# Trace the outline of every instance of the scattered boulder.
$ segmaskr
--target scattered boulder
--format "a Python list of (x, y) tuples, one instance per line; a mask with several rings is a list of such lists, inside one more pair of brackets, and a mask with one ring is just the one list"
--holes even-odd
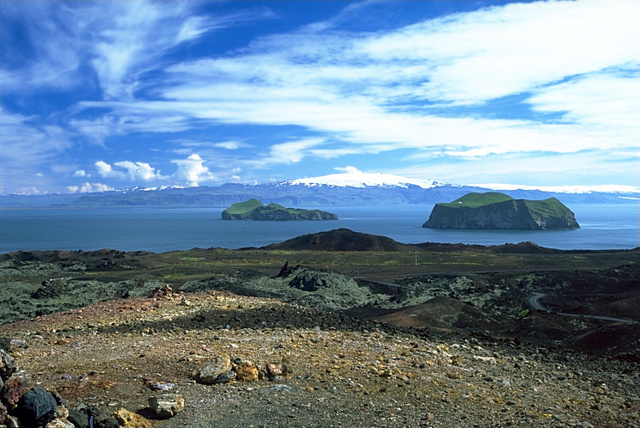
[(148, 398), (149, 407), (152, 409), (156, 417), (160, 419), (167, 419), (173, 417), (184, 409), (185, 404), (183, 396), (176, 394), (158, 394), (160, 395), (155, 395)]
[(113, 415), (121, 427), (130, 428), (152, 428), (151, 422), (142, 416), (135, 413), (129, 411), (123, 408), (119, 408)]
[(23, 424), (27, 426), (43, 426), (54, 419), (57, 411), (57, 404), (53, 395), (40, 386), (37, 386), (26, 392), (20, 399), (15, 413)]
[(257, 366), (253, 362), (249, 361), (245, 361), (235, 367), (236, 380), (245, 382), (254, 381), (259, 381), (259, 371)]
[(120, 426), (117, 420), (99, 408), (92, 406), (89, 409), (89, 428), (119, 428)]
[(217, 380), (224, 380), (222, 376), (229, 376), (228, 373), (232, 371), (232, 367), (231, 360), (229, 355), (223, 355), (215, 358), (198, 372), (195, 377), (196, 382), (207, 385), (218, 383), (222, 383)]
[(287, 277), (291, 275), (295, 271), (302, 268), (300, 265), (296, 265), (296, 267), (294, 268), (290, 268), (288, 262), (289, 261), (287, 261), (280, 271), (276, 278)]
[(58, 418), (56, 418), (50, 422), (44, 427), (47, 428), (74, 428), (76, 427), (72, 423), (67, 420)]
[(4, 380), (8, 379), (17, 369), (17, 364), (15, 358), (7, 352), (4, 349), (0, 348), (0, 378)]
[(72, 423), (77, 427), (84, 428), (89, 426), (90, 413), (88, 408), (85, 404), (81, 403), (75, 409), (69, 410), (69, 414), (67, 418)]
[(167, 284), (163, 284), (154, 290), (153, 295), (154, 298), (164, 299), (171, 300), (174, 296), (174, 292), (172, 288)]
[(286, 368), (281, 364), (276, 364), (270, 363), (265, 366), (267, 377), (271, 379), (283, 376), (286, 372)]
[(0, 401), (6, 406), (8, 410), (12, 410), (15, 408), (22, 397), (25, 394), (26, 390), (23, 379), (17, 376), (14, 376), (6, 380), (6, 381), (0, 390)]

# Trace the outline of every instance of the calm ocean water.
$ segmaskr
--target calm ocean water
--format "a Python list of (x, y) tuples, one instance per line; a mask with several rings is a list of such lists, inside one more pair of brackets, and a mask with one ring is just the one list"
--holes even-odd
[(234, 249), (246, 247), (258, 247), (285, 240), (301, 235), (339, 228), (347, 228), (360, 232), (386, 236), (403, 243), (437, 242), (494, 245), (532, 241), (542, 246), (563, 249), (628, 249), (640, 246), (639, 229), (639, 204), (635, 202), (626, 204), (575, 204), (570, 206), (581, 226), (580, 230), (564, 231), (474, 231), (425, 229), (421, 227), (430, 214), (432, 206), (324, 207), (320, 208), (338, 214), (340, 221), (280, 222), (221, 221), (222, 208), (191, 208), (169, 209), (135, 208), (0, 208), (0, 252), (5, 253), (20, 250), (92, 250), (106, 248), (128, 251), (141, 250), (158, 252), (216, 247)]

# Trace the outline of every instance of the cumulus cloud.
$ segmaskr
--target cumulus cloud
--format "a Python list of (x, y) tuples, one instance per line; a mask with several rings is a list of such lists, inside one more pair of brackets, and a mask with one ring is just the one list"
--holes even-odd
[(186, 159), (171, 160), (171, 162), (177, 165), (178, 169), (173, 175), (174, 179), (181, 182), (185, 182), (192, 187), (197, 187), (200, 183), (215, 180), (216, 178), (209, 170), (207, 166), (204, 165), (205, 161), (197, 154), (192, 154)]
[(97, 161), (94, 165), (99, 175), (104, 178), (113, 178), (121, 180), (139, 181), (143, 181), (147, 182), (157, 180), (162, 180), (166, 178), (158, 171), (149, 164), (145, 162), (119, 161), (114, 163), (113, 166), (103, 161)]
[(100, 183), (92, 183), (86, 182), (79, 186), (67, 186), (66, 190), (70, 193), (86, 193), (103, 192), (112, 191), (115, 189), (108, 185)]

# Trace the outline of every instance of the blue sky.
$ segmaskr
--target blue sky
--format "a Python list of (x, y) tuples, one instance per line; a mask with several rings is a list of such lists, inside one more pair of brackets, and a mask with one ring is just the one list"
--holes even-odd
[(255, 1), (0, 1), (0, 194), (77, 193), (134, 187), (219, 185), (227, 182), (260, 183), (325, 175), (352, 169), (463, 184), (500, 184), (533, 186), (639, 186), (640, 100), (640, 3), (636, 0), (555, 2), (387, 1)]

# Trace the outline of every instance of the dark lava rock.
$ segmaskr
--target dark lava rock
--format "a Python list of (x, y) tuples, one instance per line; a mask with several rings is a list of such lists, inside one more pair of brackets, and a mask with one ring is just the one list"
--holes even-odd
[(66, 418), (77, 427), (81, 428), (85, 428), (89, 427), (89, 421), (90, 415), (89, 408), (85, 404), (81, 403), (74, 409), (69, 409), (69, 416)]
[(26, 392), (19, 401), (18, 406), (15, 413), (24, 425), (28, 426), (42, 426), (54, 419), (57, 408), (57, 404), (53, 395), (40, 386), (36, 387)]
[(112, 417), (102, 410), (96, 407), (92, 406), (89, 409), (89, 427), (98, 428), (119, 428), (119, 424), (116, 419)]

